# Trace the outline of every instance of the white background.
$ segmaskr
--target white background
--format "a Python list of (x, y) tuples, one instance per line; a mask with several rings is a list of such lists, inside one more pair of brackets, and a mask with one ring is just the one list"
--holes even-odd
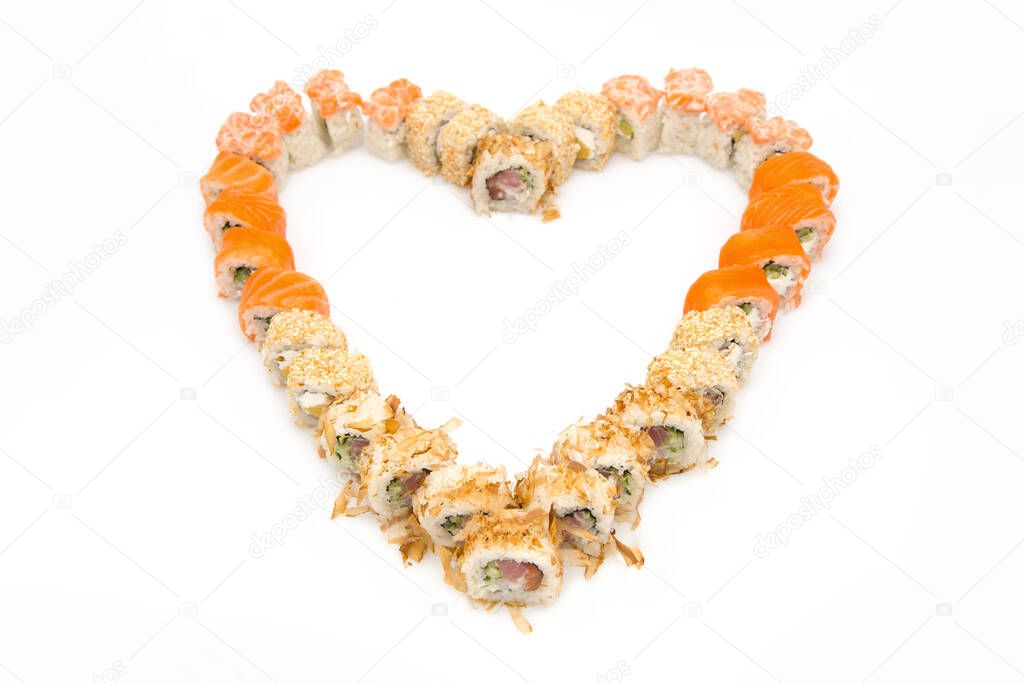
[[(1020, 424), (1022, 361), (1020, 169), (1024, 11), (1013, 2), (748, 2), (484, 3), (160, 2), (6, 3), (0, 13), (4, 216), (0, 229), (4, 388), (0, 402), (0, 681), (602, 680), (800, 681), (1017, 680), (1024, 676), (1024, 496), (1024, 432)], [(433, 557), (407, 571), (368, 518), (332, 522), (322, 506), (282, 534), (300, 497), (321, 494), (330, 475), (236, 327), (234, 305), (216, 298), (196, 179), (211, 161), (219, 123), (278, 78), (290, 80), (325, 49), (358, 32), (333, 63), (361, 94), (403, 75), (430, 91), (443, 88), (509, 116), (528, 102), (634, 71), (659, 82), (669, 67), (704, 66), (720, 88), (755, 87), (774, 99), (795, 83), (787, 114), (807, 127), (842, 179), (837, 230), (799, 311), (783, 318), (744, 391), (733, 423), (714, 446), (717, 470), (675, 478), (648, 492), (637, 539), (648, 558), (641, 572), (612, 557), (589, 584), (571, 570), (557, 605), (528, 612), (536, 631), (522, 637), (504, 613), (478, 611), (443, 583)], [(292, 176), (282, 194), (299, 268), (323, 280), (351, 345), (370, 355), (383, 390), (396, 393), (426, 426), (459, 416), (461, 458), (504, 463), (514, 473), (571, 421), (597, 412), (666, 345), (690, 281), (711, 267), (745, 204), (733, 178), (692, 159), (613, 160), (604, 174), (576, 173), (561, 194), (562, 220), (474, 215), (461, 191), (425, 179), (405, 162), (389, 165), (360, 149)], [(501, 331), (622, 230), (631, 243), (513, 344), (502, 341)], [(830, 78), (797, 79), (873, 14), (882, 27), (831, 62)], [(850, 472), (828, 509), (798, 518), (802, 501)], [(125, 242), (86, 271), (78, 267), (108, 237)], [(781, 528), (788, 542), (761, 555), (756, 539)], [(848, 462), (877, 445), (878, 460), (855, 472)], [(73, 286), (55, 297), (46, 283), (62, 277)], [(278, 533), (269, 548), (251, 539)]]

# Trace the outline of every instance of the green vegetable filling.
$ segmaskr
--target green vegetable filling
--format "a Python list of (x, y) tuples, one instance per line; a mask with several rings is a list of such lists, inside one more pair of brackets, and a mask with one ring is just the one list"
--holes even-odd
[(483, 568), (483, 579), (485, 583), (489, 583), (501, 579), (502, 573), (496, 561), (489, 561)]
[(350, 449), (350, 444), (353, 438), (351, 435), (337, 436), (333, 454), (342, 464), (346, 468), (350, 470), (355, 470), (357, 466), (356, 460), (352, 455)]
[(582, 522), (582, 526), (589, 531), (596, 531), (597, 527), (597, 520), (593, 513), (588, 509), (580, 509), (566, 516), (575, 517), (578, 521)]
[(684, 450), (685, 446), (685, 432), (676, 428), (667, 426), (660, 427), (664, 432), (663, 440), (660, 447), (668, 454), (677, 455), (681, 454)]
[(448, 533), (454, 536), (456, 532), (457, 532), (463, 528), (469, 517), (468, 515), (452, 515), (447, 517), (441, 525)]
[(533, 189), (533, 175), (527, 170), (522, 168), (518, 171), (521, 180), (528, 190)]
[(632, 139), (634, 135), (634, 128), (628, 120), (624, 118), (620, 118), (618, 124), (618, 129), (621, 135), (630, 139)]
[(616, 476), (619, 484), (620, 493), (625, 496), (630, 496), (632, 493), (632, 486), (633, 482), (632, 475), (629, 470), (612, 467), (601, 468), (601, 472)]
[(403, 481), (396, 477), (389, 482), (386, 489), (389, 502), (393, 505), (399, 505), (405, 496), (405, 485)]
[(776, 263), (769, 263), (763, 268), (769, 278), (779, 278), (788, 276), (789, 272), (789, 268)]
[(746, 303), (739, 304), (739, 308), (745, 313), (749, 315), (753, 309), (753, 304), (748, 302)]
[(815, 232), (813, 228), (801, 228), (796, 231), (796, 234), (800, 242), (803, 243), (810, 241), (814, 238)]
[(233, 276), (233, 282), (235, 286), (240, 288), (243, 287), (249, 276), (253, 273), (254, 269), (249, 267), (242, 266), (235, 269)]

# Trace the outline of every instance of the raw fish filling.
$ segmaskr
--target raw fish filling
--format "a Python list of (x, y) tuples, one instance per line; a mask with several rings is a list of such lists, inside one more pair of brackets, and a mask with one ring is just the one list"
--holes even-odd
[(628, 469), (611, 467), (598, 468), (598, 472), (607, 478), (615, 477), (618, 488), (619, 496), (629, 497), (632, 493), (633, 482), (631, 473)]
[(686, 445), (685, 432), (670, 426), (660, 426), (645, 429), (652, 439), (656, 448), (655, 459), (663, 459), (672, 462), (678, 461), (684, 452)]
[(353, 472), (358, 470), (358, 461), (363, 451), (370, 442), (362, 436), (352, 435), (337, 436), (333, 454), (341, 463), (344, 468)]
[(533, 178), (531, 173), (523, 168), (512, 168), (500, 171), (487, 179), (486, 184), (489, 196), (492, 200), (499, 201), (511, 198), (516, 201), (520, 201), (533, 189)]
[(539, 587), (543, 578), (543, 573), (534, 563), (506, 559), (491, 561), (482, 566), (483, 582), (494, 591), (533, 591)]
[(413, 492), (418, 488), (429, 473), (429, 470), (421, 470), (401, 477), (394, 477), (387, 486), (388, 502), (396, 509), (410, 506), (410, 498)]

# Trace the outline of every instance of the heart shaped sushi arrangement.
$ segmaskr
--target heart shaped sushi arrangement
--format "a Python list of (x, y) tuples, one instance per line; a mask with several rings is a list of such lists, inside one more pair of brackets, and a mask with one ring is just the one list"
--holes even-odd
[[(215, 278), (221, 297), (238, 299), (238, 322), (244, 334), (257, 344), (273, 384), (284, 387), (296, 424), (315, 430), (319, 456), (336, 464), (345, 483), (332, 515), (374, 514), (388, 542), (398, 545), (405, 563), (419, 561), (429, 548), (438, 556), (447, 583), (485, 606), (506, 605), (520, 630), (530, 631), (521, 607), (550, 603), (560, 594), (564, 562), (580, 567), (589, 579), (612, 548), (631, 566), (643, 565), (642, 553), (615, 537), (616, 524), (636, 527), (645, 486), (653, 480), (716, 465), (707, 445), (732, 414), (736, 395), (756, 359), (760, 344), (770, 339), (778, 311), (798, 307), (810, 266), (828, 243), (836, 223), (830, 208), (839, 184), (830, 166), (808, 152), (810, 135), (790, 121), (765, 114), (765, 96), (755, 91), (714, 92), (710, 76), (701, 69), (670, 70), (662, 92), (641, 76), (625, 75), (606, 81), (600, 94), (571, 91), (551, 106), (536, 102), (507, 122), (489, 110), (442, 91), (423, 98), (420, 88), (402, 78), (364, 98), (349, 89), (340, 71), (322, 71), (304, 85), (311, 107), (284, 81), (252, 99), (250, 113), (231, 114), (217, 136), (218, 157), (201, 181), (207, 230), (216, 249)], [(510, 482), (503, 467), (457, 462), (457, 448), (450, 435), (456, 420), (434, 429), (420, 427), (395, 396), (380, 392), (366, 356), (348, 348), (345, 334), (331, 322), (326, 291), (315, 279), (296, 270), (277, 193), (287, 173), (364, 142), (371, 152), (391, 162), (405, 157), (423, 172), (469, 189), (475, 210), (540, 213), (546, 221), (557, 217), (554, 195), (574, 170), (600, 171), (615, 152), (639, 161), (653, 152), (697, 155), (716, 168), (731, 169), (750, 195), (738, 229), (722, 246), (718, 267), (699, 276), (686, 295), (684, 312), (667, 350), (651, 361), (644, 383), (625, 387), (602, 416), (566, 427), (550, 452)]]

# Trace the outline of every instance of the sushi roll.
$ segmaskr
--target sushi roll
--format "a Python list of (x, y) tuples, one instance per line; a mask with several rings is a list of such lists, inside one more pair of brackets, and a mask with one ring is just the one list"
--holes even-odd
[(789, 184), (761, 194), (749, 202), (741, 218), (740, 231), (774, 225), (787, 226), (795, 232), (804, 250), (812, 261), (819, 258), (825, 246), (831, 238), (835, 227), (835, 217), (816, 186), (809, 184)]
[(361, 97), (350, 89), (345, 82), (343, 72), (336, 70), (322, 70), (312, 77), (305, 86), (305, 91), (311, 102), (314, 123), (327, 143), (328, 150), (334, 154), (339, 154), (359, 144), (363, 136), (363, 120), (360, 111)]
[(628, 387), (617, 396), (613, 405), (606, 413), (610, 418), (621, 422), (624, 426), (645, 432), (651, 439), (653, 448), (648, 464), (648, 474), (653, 477), (661, 477), (690, 470), (695, 467), (709, 467), (713, 462), (708, 456), (703, 426), (692, 401), (681, 395), (671, 392), (660, 392), (646, 386)]
[(333, 401), (346, 399), (359, 391), (377, 391), (377, 386), (368, 360), (360, 353), (341, 348), (309, 348), (299, 352), (290, 364), (287, 372), (286, 391), (290, 408), (296, 425), (316, 427), (325, 408)]
[(615, 512), (615, 499), (618, 487), (617, 482), (573, 460), (555, 462), (545, 461), (537, 457), (526, 472), (517, 479), (515, 490), (516, 498), (524, 509), (538, 509), (545, 513), (553, 512), (563, 541), (593, 557), (603, 556), (605, 546), (610, 542)]
[(602, 170), (615, 148), (615, 132), (618, 115), (614, 107), (608, 99), (601, 95), (577, 91), (573, 91), (562, 96), (555, 104), (555, 108), (563, 112), (572, 122), (578, 148), (574, 166), (582, 170), (595, 171)]
[(751, 184), (754, 172), (765, 161), (773, 156), (805, 151), (812, 145), (813, 140), (808, 132), (793, 122), (779, 117), (765, 118), (756, 115), (747, 122), (748, 135), (741, 137), (736, 144), (733, 155), (733, 169), (738, 182), (744, 188), (748, 188)]
[(661, 118), (657, 115), (659, 102), (663, 93), (652, 86), (644, 77), (636, 75), (625, 75), (608, 80), (602, 87), (602, 93), (616, 108), (618, 115), (616, 127), (615, 149), (635, 160), (641, 160), (657, 149), (660, 140)]
[(579, 149), (572, 121), (563, 111), (539, 102), (524, 108), (508, 125), (508, 132), (513, 135), (523, 136), (535, 140), (548, 142), (551, 146), (551, 185), (556, 188), (567, 180), (572, 170)]
[(326, 293), (318, 281), (300, 272), (271, 267), (258, 270), (248, 278), (241, 293), (238, 308), (238, 319), (241, 330), (252, 341), (262, 344), (269, 325), (276, 314), (293, 309), (312, 311), (325, 316), (329, 315), (330, 308)]
[(543, 510), (507, 510), (488, 515), (475, 515), (466, 526), (464, 543), (457, 555), (458, 566), (469, 598), (482, 602), (521, 606), (548, 604), (559, 596), (563, 577), (563, 568), (556, 549), (557, 529)]
[(732, 365), (716, 350), (705, 348), (691, 348), (685, 349), (671, 348), (655, 358), (649, 365), (646, 384), (660, 392), (678, 394), (691, 401), (704, 429), (705, 435), (712, 434), (732, 416), (739, 385)]
[(420, 88), (405, 79), (397, 79), (387, 86), (375, 90), (369, 99), (363, 101), (361, 107), (367, 118), (366, 145), (374, 154), (388, 161), (396, 161), (405, 154), (406, 119), (412, 107), (422, 96)]
[(754, 173), (752, 182), (748, 192), (748, 199), (752, 200), (766, 192), (792, 184), (811, 184), (819, 189), (825, 202), (829, 205), (834, 201), (839, 189), (839, 180), (831, 167), (825, 162), (809, 152), (791, 152), (771, 157), (763, 162)]
[(344, 400), (334, 402), (322, 413), (319, 429), (319, 450), (321, 457), (329, 456), (339, 463), (344, 474), (357, 480), (361, 473), (361, 460), (373, 439), (380, 435), (393, 434), (401, 430), (415, 427), (415, 423), (400, 404), (399, 399), (392, 395), (385, 398), (375, 391), (357, 391)]
[(454, 547), (464, 540), (467, 524), (473, 516), (491, 514), (514, 506), (504, 468), (479, 463), (471, 465), (454, 464), (431, 472), (413, 495), (413, 511), (420, 524), (428, 533), (436, 546)]
[(209, 204), (204, 213), (204, 225), (216, 250), (221, 250), (224, 232), (231, 228), (244, 227), (270, 233), (283, 239), (286, 232), (286, 213), (277, 201), (263, 194), (255, 194), (243, 189), (230, 188), (220, 192), (214, 201)]
[(326, 151), (326, 144), (319, 130), (303, 103), (301, 96), (293, 90), (283, 81), (276, 81), (269, 91), (255, 95), (250, 104), (251, 112), (276, 119), (279, 125), (288, 158), (289, 170), (296, 170), (312, 165), (321, 159)]
[(299, 352), (309, 349), (332, 348), (347, 350), (347, 341), (345, 335), (327, 316), (317, 312), (306, 310), (287, 310), (274, 315), (269, 324), (261, 349), (264, 365), (270, 374), (273, 384), (280, 386), (285, 384), (289, 367)]
[(712, 79), (706, 71), (698, 68), (689, 68), (678, 70), (670, 70), (665, 80), (665, 99), (661, 107), (662, 126), (659, 148), (662, 152), (676, 154), (696, 154), (700, 129), (709, 123), (703, 116), (707, 109), (707, 98), (713, 87)]
[(701, 127), (697, 141), (697, 154), (714, 167), (722, 169), (728, 168), (732, 162), (735, 146), (747, 133), (746, 125), (750, 119), (763, 113), (766, 102), (765, 96), (759, 92), (742, 88), (735, 92), (720, 92), (709, 95), (706, 100), (707, 114), (707, 124)]
[(654, 453), (654, 441), (643, 429), (627, 426), (615, 418), (602, 417), (585, 424), (576, 424), (569, 427), (560, 434), (551, 454), (552, 461), (559, 463), (575, 462), (595, 471), (616, 484), (614, 518), (619, 521), (634, 522), (639, 519), (638, 509), (648, 477), (648, 469)]
[(229, 189), (233, 189), (265, 197), (270, 200), (277, 202), (276, 186), (272, 175), (265, 168), (245, 157), (229, 152), (219, 152), (209, 170), (200, 178), (200, 188), (207, 206), (213, 202), (222, 191)]
[(266, 168), (271, 174), (278, 188), (282, 186), (289, 167), (288, 157), (277, 120), (271, 117), (238, 112), (230, 115), (219, 131), (216, 140), (218, 151), (231, 153), (244, 157)]
[(670, 347), (679, 349), (696, 348), (708, 348), (718, 351), (731, 365), (740, 384), (744, 382), (757, 358), (760, 342), (755, 333), (748, 317), (739, 307), (731, 306), (698, 311), (691, 311), (685, 314), (674, 332)]
[(440, 91), (419, 100), (412, 106), (406, 119), (406, 143), (408, 155), (413, 164), (427, 176), (434, 176), (440, 169), (438, 141), (440, 130), (467, 104), (451, 93)]
[(368, 448), (368, 457), (360, 458), (360, 480), (365, 492), (370, 508), (382, 523), (411, 514), (412, 496), (430, 473), (454, 464), (458, 452), (454, 443), (448, 434), (447, 425), (438, 429), (428, 430), (414, 427), (391, 434), (379, 435), (372, 439)]
[(713, 308), (736, 307), (745, 313), (757, 338), (762, 342), (769, 341), (780, 301), (779, 293), (769, 284), (765, 271), (755, 265), (734, 265), (706, 272), (693, 283), (687, 293), (684, 305), (684, 314), (693, 311), (705, 311)]
[(769, 284), (779, 294), (782, 311), (789, 311), (800, 305), (802, 288), (810, 270), (810, 262), (799, 240), (793, 230), (785, 226), (768, 226), (735, 233), (720, 250), (719, 267), (739, 265), (754, 265), (764, 269)]
[(493, 211), (533, 213), (537, 209), (549, 186), (551, 156), (549, 143), (506, 134), (485, 137), (480, 143), (472, 172), (471, 195), (476, 212), (488, 215)]
[(440, 162), (440, 171), (445, 180), (457, 186), (465, 186), (469, 184), (472, 167), (480, 141), (486, 136), (504, 132), (505, 126), (503, 119), (486, 108), (479, 105), (469, 105), (456, 113), (448, 123), (441, 128), (437, 140), (438, 157)]
[(214, 261), (215, 280), (218, 287), (219, 295), (224, 298), (238, 298), (249, 276), (260, 268), (273, 267), (288, 270), (294, 269), (293, 252), (285, 239), (270, 232), (242, 227), (234, 227), (224, 232), (221, 247)]

